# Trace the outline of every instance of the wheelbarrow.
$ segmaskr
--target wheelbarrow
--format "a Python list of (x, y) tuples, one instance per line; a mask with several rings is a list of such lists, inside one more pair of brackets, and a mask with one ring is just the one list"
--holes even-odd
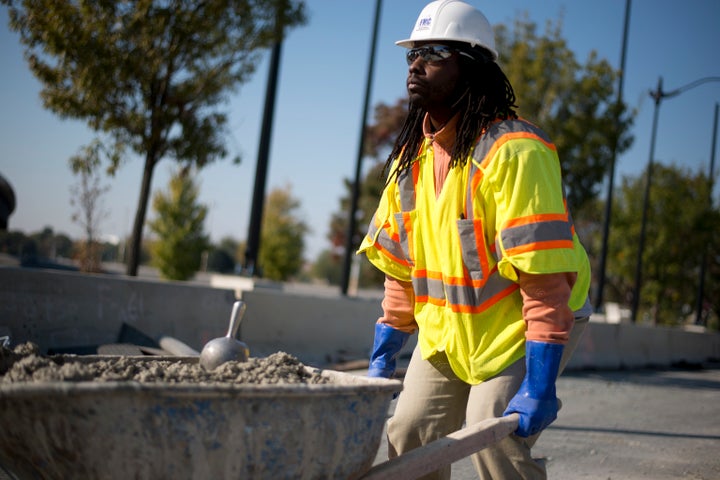
[[(165, 384), (130, 382), (45, 382), (0, 384), (0, 466), (20, 478), (51, 479), (65, 478), (149, 479), (359, 479), (401, 478), (394, 472), (402, 471), (402, 478), (412, 478), (469, 454), (513, 431), (517, 421), (511, 416), (474, 425), (420, 449), (373, 467), (392, 397), (403, 388), (400, 381), (364, 377), (325, 369), (321, 374), (330, 378), (331, 383), (294, 385), (202, 384)], [(197, 357), (166, 357), (173, 361), (198, 362)], [(74, 361), (94, 361), (94, 356), (79, 356)], [(137, 357), (137, 361), (157, 360), (159, 357)]]

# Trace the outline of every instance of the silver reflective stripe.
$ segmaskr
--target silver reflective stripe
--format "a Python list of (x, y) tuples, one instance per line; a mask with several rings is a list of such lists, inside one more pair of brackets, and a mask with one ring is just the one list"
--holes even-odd
[(413, 175), (413, 170), (418, 165), (415, 162), (410, 168), (402, 172), (398, 180), (398, 188), (400, 195), (400, 201), (401, 211), (411, 211), (415, 209), (416, 204), (415, 187)]
[(427, 292), (428, 297), (438, 299), (445, 300), (445, 286), (442, 280), (436, 279), (426, 278)]
[[(408, 234), (407, 226), (405, 224), (404, 216), (402, 212), (393, 214), (398, 225), (399, 247), (402, 252), (402, 258), (407, 259), (411, 265), (415, 263), (410, 257)], [(398, 244), (397, 242), (394, 243)]]
[(373, 217), (368, 230), (368, 236), (375, 239), (375, 241), (382, 249), (387, 251), (393, 256), (399, 259), (406, 259), (405, 255), (399, 243), (392, 240), (385, 229), (377, 227), (375, 215)]
[(368, 228), (368, 231), (367, 236), (374, 239), (377, 232), (379, 228), (378, 228), (376, 223), (377, 215), (377, 211), (373, 216)]
[(421, 298), (426, 298), (429, 294), (429, 289), (428, 282), (426, 277), (417, 277), (413, 276), (412, 279), (413, 288), (416, 299)]
[(414, 178), (414, 170), (419, 167), (416, 161), (411, 167), (400, 174), (398, 180), (398, 188), (400, 199), (400, 203), (401, 211), (393, 215), (398, 225), (399, 244), (403, 253), (402, 258), (406, 259), (410, 265), (414, 265), (414, 259), (410, 258), (408, 230), (403, 213), (413, 211), (416, 207), (416, 196)]
[(504, 249), (508, 250), (525, 245), (541, 242), (552, 241), (572, 241), (573, 237), (570, 225), (567, 221), (553, 220), (533, 223), (504, 229), (501, 233), (501, 237)]
[(453, 305), (464, 306), (475, 308), (479, 307), (488, 302), (497, 295), (505, 291), (510, 287), (515, 287), (518, 285), (505, 278), (501, 277), (496, 270), (489, 277), (487, 281), (483, 283), (481, 287), (477, 287), (454, 285), (445, 285), (445, 292), (448, 302)]
[(500, 276), (496, 270), (490, 276), (487, 282), (482, 283), (482, 286), (447, 284), (439, 279), (432, 279), (425, 277), (413, 277), (412, 281), (416, 299), (420, 303), (446, 304), (456, 311), (481, 311), (495, 303), (490, 301), (495, 297), (511, 291), (517, 288), (517, 284)]
[(485, 252), (479, 252), (478, 244), (484, 247), (484, 242), (478, 240), (474, 227), (475, 221), (471, 219), (461, 219), (456, 221), (460, 240), (463, 261), (473, 280), (483, 280), (483, 271), (481, 257)]

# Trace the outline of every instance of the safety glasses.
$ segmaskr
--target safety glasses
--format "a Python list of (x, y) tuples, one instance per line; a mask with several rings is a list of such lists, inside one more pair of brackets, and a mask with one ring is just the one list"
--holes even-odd
[(406, 56), (407, 65), (411, 65), (418, 57), (427, 63), (433, 63), (442, 61), (447, 59), (453, 55), (453, 53), (459, 53), (460, 55), (464, 55), (470, 58), (474, 58), (466, 53), (449, 47), (444, 45), (427, 45), (421, 47), (413, 48), (407, 51)]

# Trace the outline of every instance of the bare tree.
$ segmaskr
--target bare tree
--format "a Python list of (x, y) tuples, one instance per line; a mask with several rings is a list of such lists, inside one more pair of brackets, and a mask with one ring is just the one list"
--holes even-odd
[(80, 270), (84, 272), (101, 272), (101, 247), (99, 241), (100, 226), (103, 219), (107, 217), (108, 213), (103, 204), (102, 197), (110, 187), (101, 183), (101, 175), (99, 171), (102, 145), (97, 140), (88, 145), (82, 148), (78, 154), (70, 158), (70, 165), (73, 172), (78, 178), (77, 183), (71, 187), (71, 204), (74, 209), (72, 215), (73, 222), (79, 224), (84, 231), (85, 237), (81, 244), (78, 254)]

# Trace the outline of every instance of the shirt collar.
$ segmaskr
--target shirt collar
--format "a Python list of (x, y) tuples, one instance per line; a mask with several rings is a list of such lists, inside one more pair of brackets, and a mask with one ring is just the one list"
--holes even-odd
[(449, 121), (438, 130), (433, 132), (430, 120), (429, 114), (426, 113), (423, 122), (423, 133), (425, 137), (440, 145), (446, 151), (451, 151), (455, 141), (458, 119), (459, 121), (459, 113), (455, 114)]

